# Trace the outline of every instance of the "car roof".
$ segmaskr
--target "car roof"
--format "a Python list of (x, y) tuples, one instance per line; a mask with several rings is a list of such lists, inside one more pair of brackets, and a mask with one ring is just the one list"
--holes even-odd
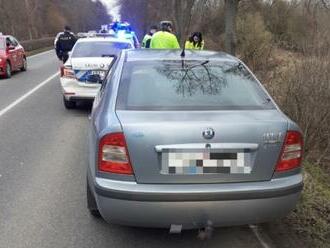
[[(131, 49), (123, 51), (126, 61), (138, 61), (159, 60), (181, 60), (182, 49), (169, 49), (171, 50), (163, 49)], [(240, 62), (240, 60), (224, 52), (213, 51), (207, 50), (185, 50), (185, 60), (211, 60), (235, 62)]]
[(133, 43), (129, 40), (125, 39), (120, 39), (113, 37), (88, 37), (84, 38), (78, 39), (77, 43), (93, 42), (102, 41), (114, 42), (123, 43), (127, 43), (131, 44)]

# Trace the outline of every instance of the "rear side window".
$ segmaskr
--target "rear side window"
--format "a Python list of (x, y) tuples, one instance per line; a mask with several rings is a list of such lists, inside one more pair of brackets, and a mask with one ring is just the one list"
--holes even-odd
[(86, 57), (101, 57), (113, 55), (119, 55), (120, 51), (124, 49), (130, 49), (131, 45), (129, 43), (119, 42), (115, 42), (104, 41), (100, 42), (85, 42), (77, 43), (74, 48), (73, 51), (72, 56), (73, 58)]
[(7, 37), (6, 40), (6, 46), (11, 46), (12, 45), (13, 46), (14, 45), (11, 41), (9, 37)]
[(9, 38), (13, 46), (16, 46), (14, 47), (18, 46), (18, 42), (15, 38), (10, 36)]
[(237, 110), (268, 109), (275, 108), (273, 104), (252, 76), (241, 63), (232, 63), (217, 61), (155, 61), (151, 62), (127, 62), (124, 67), (122, 78), (120, 84), (117, 102), (117, 109), (124, 110)]

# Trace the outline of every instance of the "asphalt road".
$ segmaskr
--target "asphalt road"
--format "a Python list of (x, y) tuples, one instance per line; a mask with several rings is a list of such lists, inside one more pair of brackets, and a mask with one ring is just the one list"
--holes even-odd
[(7, 80), (0, 79), (0, 248), (18, 248), (22, 247), (41, 248), (51, 247), (55, 248), (66, 247), (88, 248), (97, 247), (190, 247), (232, 247), (239, 248), (266, 247), (248, 226), (224, 228), (216, 229), (210, 239), (202, 241), (198, 237), (198, 231), (184, 231), (179, 235), (170, 235), (167, 230), (132, 228), (108, 224), (101, 219), (96, 219), (90, 216), (86, 207), (85, 180), (87, 153), (86, 137), (90, 110), (90, 106), (82, 105), (78, 109), (69, 111), (64, 108), (60, 91), (58, 72), (59, 64), (53, 52), (49, 52), (28, 58), (28, 71), (14, 74), (12, 78)]

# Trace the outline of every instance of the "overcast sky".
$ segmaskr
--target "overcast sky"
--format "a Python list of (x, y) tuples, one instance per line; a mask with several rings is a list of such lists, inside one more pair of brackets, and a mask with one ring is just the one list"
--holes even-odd
[(113, 15), (115, 20), (118, 19), (119, 19), (119, 15), (118, 11), (119, 13), (118, 7), (114, 7), (116, 2), (116, 0), (101, 0), (101, 2), (102, 2), (106, 5), (109, 10), (110, 14)]

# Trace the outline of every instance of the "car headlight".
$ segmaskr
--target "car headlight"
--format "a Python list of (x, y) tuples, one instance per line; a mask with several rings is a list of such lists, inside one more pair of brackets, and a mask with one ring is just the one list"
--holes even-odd
[(0, 57), (0, 62), (2, 62), (2, 59)]

